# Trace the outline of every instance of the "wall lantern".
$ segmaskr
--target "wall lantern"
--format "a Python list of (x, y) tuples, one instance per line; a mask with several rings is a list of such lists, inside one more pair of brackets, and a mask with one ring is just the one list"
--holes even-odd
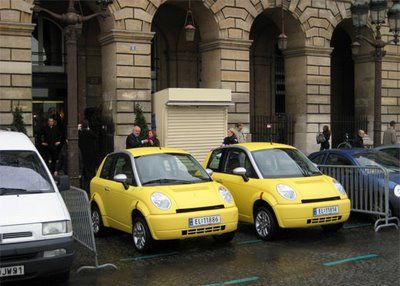
[(186, 41), (191, 42), (193, 42), (195, 37), (195, 34), (196, 30), (194, 20), (191, 9), (191, 1), (189, 0), (189, 8), (186, 14), (185, 24), (184, 25)]
[(282, 31), (281, 33), (278, 37), (278, 46), (279, 50), (283, 51), (287, 49), (287, 41), (288, 41), (286, 33), (285, 35), (284, 26), (284, 13), (283, 4), (282, 2), (281, 15), (281, 23)]
[(389, 10), (387, 14), (388, 16), (388, 20), (389, 24), (390, 32), (393, 32), (395, 35), (395, 41), (394, 41), (397, 45), (398, 41), (398, 35), (400, 31), (400, 4), (398, 0), (397, 1), (393, 1), (394, 3), (392, 7)]

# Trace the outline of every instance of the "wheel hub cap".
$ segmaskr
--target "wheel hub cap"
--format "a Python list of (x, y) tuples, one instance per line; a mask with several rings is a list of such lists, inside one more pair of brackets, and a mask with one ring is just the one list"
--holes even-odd
[(260, 236), (265, 237), (269, 234), (269, 232), (271, 224), (270, 219), (268, 215), (265, 211), (261, 211), (256, 215), (255, 225), (257, 232)]
[(143, 224), (139, 222), (137, 222), (134, 226), (133, 234), (133, 238), (135, 246), (139, 249), (145, 248), (144, 247), (146, 242), (146, 238), (145, 229)]

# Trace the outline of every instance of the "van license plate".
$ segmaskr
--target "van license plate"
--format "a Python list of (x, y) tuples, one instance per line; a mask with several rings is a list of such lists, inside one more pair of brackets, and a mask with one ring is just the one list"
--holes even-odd
[(338, 206), (330, 206), (326, 207), (316, 208), (313, 209), (313, 213), (314, 217), (317, 216), (329, 215), (334, 214), (336, 214), (340, 211), (339, 210)]
[(219, 215), (214, 215), (216, 216), (209, 216), (193, 218), (189, 218), (189, 227), (194, 227), (208, 225), (219, 224), (221, 221), (221, 219)]
[(15, 276), (24, 275), (24, 266), (22, 265), (18, 265), (20, 266), (1, 267), (0, 270), (0, 277)]

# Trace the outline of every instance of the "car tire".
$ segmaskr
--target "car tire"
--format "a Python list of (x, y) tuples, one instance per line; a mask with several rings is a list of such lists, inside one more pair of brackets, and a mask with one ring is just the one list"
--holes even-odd
[(132, 238), (134, 246), (137, 251), (141, 253), (147, 253), (151, 251), (154, 247), (155, 242), (152, 236), (146, 221), (143, 217), (139, 216), (136, 216), (133, 221), (132, 232)]
[(94, 204), (91, 209), (91, 213), (92, 227), (93, 232), (96, 237), (101, 237), (105, 235), (106, 229), (103, 223), (101, 213), (97, 205)]
[(323, 225), (321, 226), (323, 230), (323, 231), (328, 232), (336, 232), (338, 231), (343, 227), (344, 223), (336, 223), (338, 224), (333, 224)]
[(262, 239), (268, 241), (268, 240), (272, 240), (276, 235), (278, 231), (279, 227), (274, 213), (270, 208), (263, 206), (257, 208), (254, 214), (254, 225), (257, 236)]
[(232, 232), (224, 233), (220, 235), (213, 235), (213, 239), (214, 239), (216, 243), (220, 244), (224, 244), (228, 243), (234, 238), (235, 234), (235, 233), (233, 230)]

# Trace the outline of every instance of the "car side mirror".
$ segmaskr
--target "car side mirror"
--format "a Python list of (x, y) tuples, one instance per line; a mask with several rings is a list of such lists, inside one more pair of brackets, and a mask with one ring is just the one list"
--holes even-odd
[(242, 176), (245, 182), (249, 181), (249, 179), (246, 174), (247, 172), (245, 168), (241, 167), (238, 167), (233, 170), (233, 174)]
[(206, 170), (207, 174), (211, 177), (213, 174), (213, 170), (212, 170), (208, 168)]
[(68, 176), (66, 175), (59, 175), (61, 176), (56, 176), (55, 179), (57, 183), (57, 185), (59, 192), (68, 191), (70, 188), (70, 181)]
[(114, 180), (118, 182), (122, 183), (126, 191), (129, 187), (130, 186), (126, 183), (127, 179), (127, 176), (124, 174), (118, 174), (114, 176)]

